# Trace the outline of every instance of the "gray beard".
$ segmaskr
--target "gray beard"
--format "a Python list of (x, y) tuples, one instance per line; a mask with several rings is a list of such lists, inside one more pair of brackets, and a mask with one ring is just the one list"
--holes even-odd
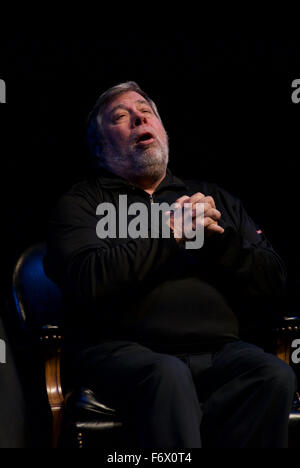
[(159, 141), (155, 145), (151, 145), (147, 148), (137, 148), (132, 146), (126, 154), (121, 154), (112, 148), (105, 147), (103, 154), (103, 158), (106, 168), (114, 172), (118, 172), (126, 178), (133, 181), (142, 178), (146, 178), (150, 180), (155, 181), (162, 177), (165, 172), (169, 159), (169, 152), (168, 145), (162, 145)]

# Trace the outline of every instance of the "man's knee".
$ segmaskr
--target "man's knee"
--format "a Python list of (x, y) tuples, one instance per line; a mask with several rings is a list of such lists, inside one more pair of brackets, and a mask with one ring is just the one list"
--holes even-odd
[(231, 379), (243, 377), (244, 383), (246, 380), (246, 375), (250, 383), (262, 384), (268, 387), (268, 391), (281, 391), (290, 393), (294, 393), (297, 388), (297, 378), (292, 368), (274, 355), (263, 351), (263, 349), (259, 348), (255, 345), (240, 341), (227, 344), (223, 348), (216, 356), (213, 365), (218, 373), (220, 381), (224, 383), (230, 381)]
[(188, 383), (192, 383), (192, 378), (190, 370), (187, 365), (178, 358), (174, 356), (165, 354), (157, 354), (153, 360), (151, 364), (149, 364), (145, 370), (147, 376), (147, 380), (152, 382), (156, 384), (165, 385), (171, 389), (175, 387), (184, 387)]
[(274, 356), (272, 356), (269, 361), (265, 363), (264, 375), (270, 386), (270, 389), (280, 392), (281, 394), (286, 393), (294, 394), (297, 389), (297, 378), (292, 368), (287, 364)]

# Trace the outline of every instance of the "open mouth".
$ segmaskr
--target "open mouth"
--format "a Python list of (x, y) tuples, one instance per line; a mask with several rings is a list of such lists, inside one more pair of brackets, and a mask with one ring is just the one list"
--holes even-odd
[(146, 132), (138, 136), (135, 142), (137, 144), (149, 144), (153, 142), (155, 138), (150, 132)]

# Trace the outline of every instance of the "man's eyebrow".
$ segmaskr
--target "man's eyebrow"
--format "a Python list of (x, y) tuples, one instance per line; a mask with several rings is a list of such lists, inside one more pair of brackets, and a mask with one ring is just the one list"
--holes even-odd
[[(126, 105), (125, 105), (121, 103), (113, 107), (109, 113), (111, 115), (117, 110), (119, 109), (128, 110)], [(151, 109), (151, 107), (150, 103), (146, 100), (142, 99), (140, 99), (136, 101), (135, 104), (148, 105)]]
[(123, 104), (119, 104), (112, 109), (111, 110), (109, 113), (111, 116), (116, 110), (120, 109), (124, 109), (127, 110), (127, 107)]

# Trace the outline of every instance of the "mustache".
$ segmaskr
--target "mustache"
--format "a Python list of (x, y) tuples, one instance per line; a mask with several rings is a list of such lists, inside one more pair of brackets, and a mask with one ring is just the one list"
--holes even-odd
[(129, 144), (131, 145), (135, 144), (142, 135), (150, 134), (152, 136), (157, 140), (160, 141), (157, 135), (155, 130), (146, 128), (145, 128), (141, 131), (137, 131), (132, 134), (130, 139)]
[(150, 131), (146, 130), (142, 132), (135, 132), (131, 137), (129, 141), (129, 147), (132, 149), (137, 149), (136, 146), (136, 142), (138, 138), (141, 134), (147, 133), (151, 133), (153, 136), (155, 140), (161, 148), (167, 148), (168, 151), (169, 149), (169, 137), (167, 132), (165, 132), (166, 137), (166, 141), (159, 137), (155, 130), (151, 129)]

